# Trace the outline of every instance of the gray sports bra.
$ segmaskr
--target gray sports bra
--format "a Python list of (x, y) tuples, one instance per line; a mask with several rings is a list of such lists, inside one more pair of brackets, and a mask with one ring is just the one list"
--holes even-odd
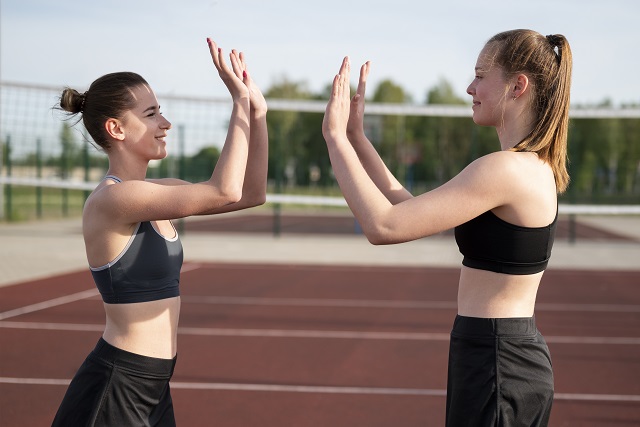
[[(138, 224), (128, 243), (121, 253), (112, 261), (102, 266), (90, 269), (95, 282), (104, 302), (111, 304), (119, 304), (145, 302), (180, 296), (179, 287), (180, 272), (183, 260), (183, 252), (181, 243), (176, 231), (176, 238), (168, 239), (158, 233), (149, 220)], [(110, 175), (104, 178), (122, 182), (119, 178)]]

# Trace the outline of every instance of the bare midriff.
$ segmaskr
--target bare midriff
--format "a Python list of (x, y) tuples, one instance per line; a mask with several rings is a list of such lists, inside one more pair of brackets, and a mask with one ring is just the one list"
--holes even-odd
[(485, 318), (502, 318), (533, 317), (537, 292), (543, 272), (527, 275), (511, 275), (470, 268), (462, 266), (458, 291), (458, 314), (462, 316)]
[(108, 343), (123, 350), (142, 355), (157, 358), (171, 359), (177, 354), (177, 330), (180, 311), (180, 297), (174, 297), (155, 301), (125, 304), (104, 304), (106, 315), (106, 325), (103, 337)]

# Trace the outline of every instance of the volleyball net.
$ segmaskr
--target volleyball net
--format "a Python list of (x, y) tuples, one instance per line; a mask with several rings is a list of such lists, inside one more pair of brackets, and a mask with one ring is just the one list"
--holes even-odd
[[(107, 170), (107, 156), (92, 147), (81, 124), (73, 126), (53, 108), (61, 91), (60, 87), (1, 82), (0, 127), (0, 220), (21, 220), (57, 216), (79, 215), (85, 199)], [(453, 176), (474, 158), (496, 149), (496, 136), (492, 129), (478, 127), (471, 121), (471, 108), (467, 105), (421, 105), (368, 103), (366, 107), (365, 131), (391, 170), (407, 188), (415, 194), (435, 188)], [(569, 148), (571, 184), (568, 192), (560, 199), (559, 214), (573, 217), (581, 215), (640, 215), (640, 108), (573, 108), (570, 113), (571, 121)], [(289, 100), (269, 99), (270, 159), (267, 203), (274, 206), (275, 213), (289, 206), (323, 209), (348, 208), (334, 179), (320, 128), (327, 101), (308, 99)], [(150, 165), (148, 176), (153, 178), (170, 176), (195, 181), (207, 179), (216, 160), (215, 153), (224, 144), (231, 106), (228, 99), (159, 95), (164, 112), (173, 124), (167, 159)]]

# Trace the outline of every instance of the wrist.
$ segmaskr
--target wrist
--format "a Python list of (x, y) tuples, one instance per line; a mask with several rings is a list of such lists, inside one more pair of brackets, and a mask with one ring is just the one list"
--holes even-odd
[(352, 144), (364, 144), (368, 142), (368, 140), (364, 132), (347, 132), (347, 137)]
[(236, 97), (233, 98), (233, 105), (236, 106), (240, 107), (245, 108), (250, 111), (250, 99), (248, 95), (245, 96), (243, 95), (240, 96)]
[(264, 108), (255, 108), (251, 105), (250, 114), (252, 119), (266, 119), (267, 111), (268, 111), (266, 107)]

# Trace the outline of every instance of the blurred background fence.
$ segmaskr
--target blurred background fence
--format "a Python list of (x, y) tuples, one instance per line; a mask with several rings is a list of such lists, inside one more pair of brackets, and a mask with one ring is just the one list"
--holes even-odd
[[(55, 87), (2, 82), (0, 112), (0, 185), (0, 221), (17, 221), (80, 215), (85, 198), (108, 169), (107, 156), (92, 145), (81, 123), (75, 124), (54, 108), (62, 87)], [(471, 119), (471, 108), (458, 100), (447, 106), (436, 102), (419, 105), (385, 99), (378, 90), (366, 107), (365, 131), (391, 170), (415, 194), (434, 188), (452, 177), (475, 158), (496, 150), (498, 144), (494, 129), (476, 126)], [(604, 106), (599, 108), (572, 107), (569, 142), (571, 185), (560, 201), (562, 214), (640, 214), (640, 107), (616, 108)], [(282, 88), (266, 92), (270, 109), (268, 119), (270, 137), (268, 202), (278, 214), (282, 206), (311, 206), (328, 209), (347, 209), (333, 174), (320, 128), (327, 99), (322, 96), (296, 93), (289, 99), (276, 98), (289, 95)], [(167, 139), (168, 158), (150, 164), (148, 177), (177, 177), (191, 181), (205, 180), (209, 177), (225, 139), (231, 104), (229, 99), (187, 97), (157, 94), (164, 114), (174, 125)]]

